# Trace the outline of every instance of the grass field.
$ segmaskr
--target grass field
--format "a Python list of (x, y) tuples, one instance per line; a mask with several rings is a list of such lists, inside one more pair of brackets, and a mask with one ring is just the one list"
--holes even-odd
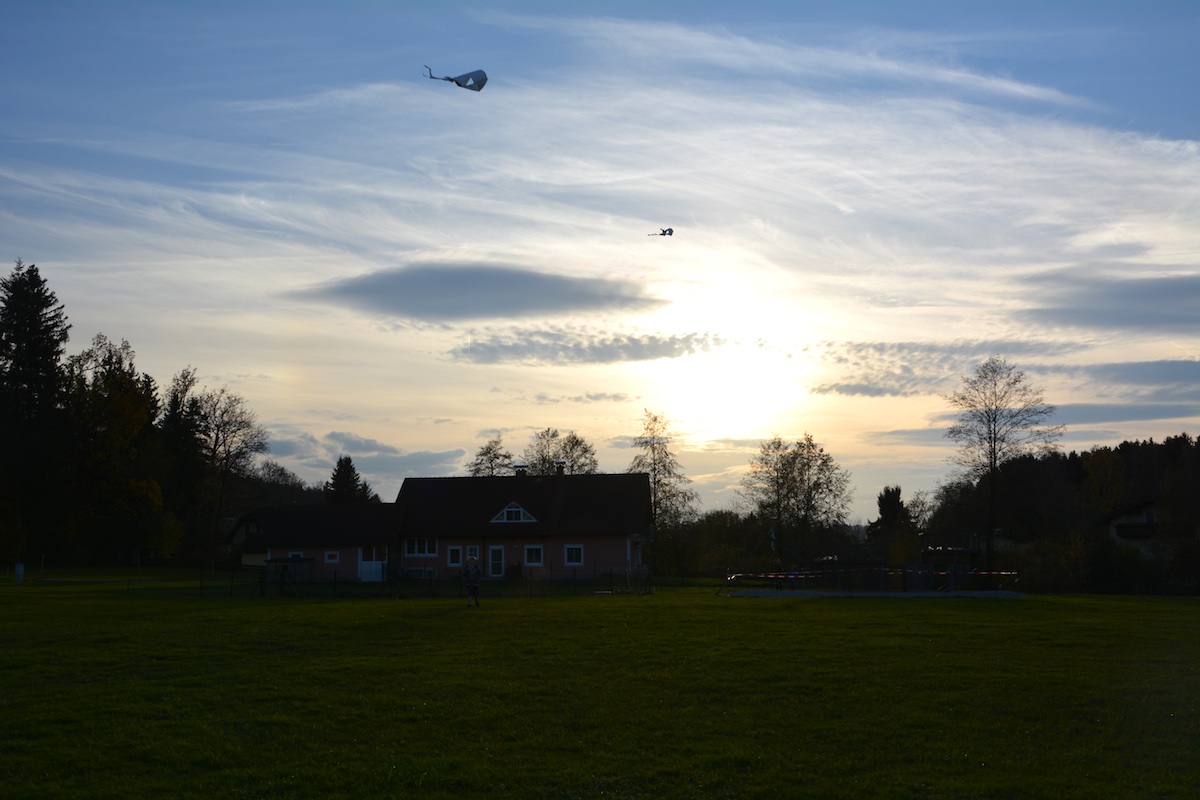
[(1193, 599), (1069, 596), (991, 598), (745, 598), (718, 596), (712, 588), (662, 588), (650, 595), (527, 596), (488, 585), (481, 608), (469, 608), (452, 593), (401, 599), (378, 593), (285, 597), (198, 590), (192, 580), (100, 583), (0, 583), (0, 792), (6, 798), (107, 797), (453, 797), (1200, 798), (1200, 601)]

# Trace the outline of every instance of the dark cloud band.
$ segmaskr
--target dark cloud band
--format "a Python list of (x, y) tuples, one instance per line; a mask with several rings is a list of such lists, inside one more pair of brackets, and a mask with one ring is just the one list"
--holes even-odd
[(665, 304), (662, 300), (646, 295), (640, 286), (628, 281), (555, 275), (502, 265), (457, 263), (453, 264), (419, 264), (400, 269), (382, 270), (328, 283), (298, 292), (295, 296), (349, 307), (373, 313), (433, 322), (447, 322), (478, 319), (548, 317), (566, 313), (613, 311), (636, 312), (650, 310)]

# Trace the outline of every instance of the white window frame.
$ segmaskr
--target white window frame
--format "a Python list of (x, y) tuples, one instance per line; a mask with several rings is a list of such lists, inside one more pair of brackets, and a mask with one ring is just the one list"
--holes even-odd
[(463, 558), (463, 547), (459, 545), (447, 546), (447, 567), (462, 567), (465, 562)]
[(405, 540), (405, 555), (409, 557), (432, 557), (436, 558), (438, 554), (438, 543), (436, 537), (410, 537)]
[(324, 552), (324, 564), (340, 564), (340, 552), (335, 550), (333, 550)]
[(299, 560), (304, 558), (304, 551), (288, 551), (288, 559)]
[[(564, 566), (583, 566), (585, 563), (584, 546), (581, 544), (564, 544), (563, 559)], [(572, 560), (569, 555), (573, 549), (577, 549), (579, 554), (578, 560)]]
[(359, 551), (359, 556), (362, 562), (386, 562), (388, 559), (388, 545), (385, 544), (361, 545)]
[[(488, 572), (488, 577), (493, 578), (502, 578), (505, 574), (505, 549), (503, 545), (489, 545)], [(499, 558), (495, 558), (498, 554)]]
[[(544, 566), (545, 560), (545, 547), (541, 544), (530, 544), (524, 546), (524, 564), (528, 567), (539, 567)], [(530, 556), (531, 552), (536, 550), (537, 554), (537, 561), (533, 560)]]
[(478, 561), (481, 561), (480, 552), (480, 545), (467, 545), (465, 554), (467, 560), (474, 558)]
[(491, 519), (492, 523), (508, 524), (538, 522), (532, 515), (515, 501), (510, 503)]

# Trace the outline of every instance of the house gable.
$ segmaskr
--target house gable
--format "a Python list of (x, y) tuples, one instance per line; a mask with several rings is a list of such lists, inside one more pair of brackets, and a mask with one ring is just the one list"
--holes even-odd
[(396, 500), (405, 536), (448, 536), (482, 538), (511, 535), (518, 529), (522, 536), (545, 536), (581, 539), (617, 534), (650, 537), (651, 525), (649, 476), (643, 473), (533, 476), (529, 475), (405, 479)]
[(537, 519), (514, 500), (498, 513), (491, 520), (492, 523), (526, 523), (537, 522)]

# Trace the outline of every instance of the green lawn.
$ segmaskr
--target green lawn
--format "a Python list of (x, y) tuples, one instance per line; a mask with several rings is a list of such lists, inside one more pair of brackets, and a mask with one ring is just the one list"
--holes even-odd
[(529, 595), (490, 583), (480, 609), (469, 608), (451, 592), (403, 599), (371, 592), (259, 598), (246, 586), (201, 592), (192, 576), (179, 582), (0, 583), (0, 793), (5, 797), (439, 797), (1194, 798), (1200, 796), (1200, 603), (1197, 599), (1109, 597), (767, 599), (718, 596), (712, 588), (660, 588), (654, 595)]

